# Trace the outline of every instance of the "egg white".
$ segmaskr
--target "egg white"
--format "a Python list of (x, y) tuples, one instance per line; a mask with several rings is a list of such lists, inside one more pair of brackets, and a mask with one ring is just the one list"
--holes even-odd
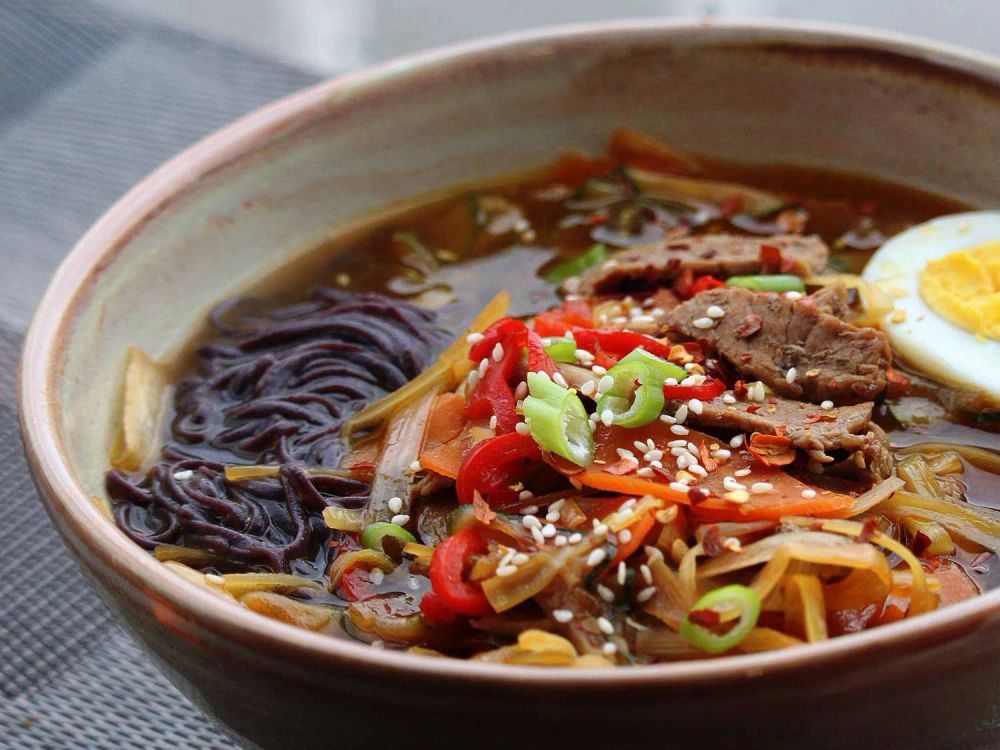
[(928, 261), (987, 242), (1000, 240), (1000, 211), (976, 211), (937, 218), (913, 227), (889, 239), (872, 257), (861, 274), (863, 279), (887, 292), (896, 307), (881, 323), (893, 347), (907, 362), (939, 380), (981, 391), (1000, 403), (1000, 341), (980, 338), (942, 318), (923, 301), (919, 289), (920, 277)]

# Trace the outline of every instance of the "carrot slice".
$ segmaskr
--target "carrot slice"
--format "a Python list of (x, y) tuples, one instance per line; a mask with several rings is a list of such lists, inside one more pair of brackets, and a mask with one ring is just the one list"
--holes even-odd
[(599, 469), (591, 468), (573, 476), (574, 480), (585, 486), (601, 490), (620, 493), (634, 497), (640, 497), (648, 494), (675, 503), (690, 504), (687, 493), (672, 489), (669, 484), (633, 475), (619, 475), (611, 474)]
[(467, 424), (464, 413), (466, 402), (464, 397), (457, 393), (448, 392), (438, 395), (432, 407), (428, 420), (423, 439), (423, 449), (427, 450), (439, 447), (457, 438), (462, 432)]

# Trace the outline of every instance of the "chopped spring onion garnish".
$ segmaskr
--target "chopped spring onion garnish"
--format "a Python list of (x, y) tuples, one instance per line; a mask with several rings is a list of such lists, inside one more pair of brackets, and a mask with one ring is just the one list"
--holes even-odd
[(524, 400), (523, 411), (533, 438), (540, 447), (581, 466), (587, 466), (592, 462), (595, 448), (593, 437), (590, 429), (588, 415), (580, 399), (574, 392), (555, 383), (544, 373), (531, 373), (526, 376), (530, 395)]
[(545, 277), (546, 281), (552, 284), (558, 284), (589, 269), (607, 260), (608, 255), (606, 246), (600, 242), (592, 246), (585, 252), (559, 264), (549, 271)]
[(662, 390), (662, 382), (650, 367), (637, 361), (631, 362), (620, 362), (609, 370), (607, 375), (613, 379), (613, 385), (598, 401), (596, 408), (598, 414), (612, 413), (612, 424), (627, 428), (640, 427), (656, 420), (662, 411), (664, 404), (664, 396)]
[(640, 347), (635, 349), (620, 360), (620, 363), (638, 362), (648, 367), (659, 382), (658, 385), (662, 385), (669, 377), (680, 381), (688, 377), (688, 373), (681, 367), (650, 353)]
[(361, 543), (365, 547), (379, 552), (383, 551), (383, 541), (386, 536), (393, 536), (400, 542), (400, 546), (416, 541), (415, 536), (399, 525), (387, 522), (376, 522), (365, 527), (360, 536)]
[[(680, 626), (680, 632), (689, 643), (709, 653), (716, 654), (734, 648), (747, 636), (756, 624), (761, 610), (761, 601), (757, 594), (749, 588), (738, 584), (732, 584), (712, 591), (700, 598), (694, 605)], [(734, 624), (725, 632), (718, 631), (734, 620)]]
[(735, 276), (727, 279), (727, 285), (741, 287), (756, 291), (781, 292), (794, 292), (805, 293), (805, 287), (803, 281), (800, 277), (790, 274), (775, 274), (769, 275)]
[(576, 354), (577, 346), (574, 339), (566, 337), (555, 337), (548, 339), (544, 347), (545, 352), (556, 362), (565, 363), (574, 363), (576, 360)]

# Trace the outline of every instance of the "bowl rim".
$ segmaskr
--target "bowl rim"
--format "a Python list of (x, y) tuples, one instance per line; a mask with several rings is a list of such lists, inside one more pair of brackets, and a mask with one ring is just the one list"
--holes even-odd
[(171, 572), (122, 533), (109, 533), (108, 522), (73, 476), (63, 454), (59, 430), (59, 368), (67, 330), (95, 278), (150, 219), (205, 178), (277, 138), (305, 128), (380, 85), (398, 78), (410, 79), (505, 54), (525, 54), (542, 47), (593, 40), (611, 44), (672, 35), (751, 46), (779, 43), (814, 49), (886, 53), (914, 63), (932, 64), (942, 75), (956, 73), (1000, 91), (1000, 57), (904, 34), (833, 23), (763, 20), (713, 20), (675, 17), (582, 23), (539, 28), (468, 41), (413, 54), (321, 82), (251, 112), (182, 151), (135, 185), (91, 226), (59, 266), (38, 305), (25, 338), (18, 375), (18, 402), (23, 442), (36, 483), (68, 546), (83, 546), (128, 587), (141, 586), (215, 635), (305, 663), (425, 677), (455, 683), (481, 682), (516, 690), (529, 680), (534, 687), (596, 691), (623, 687), (705, 685), (743, 680), (750, 676), (814, 669), (853, 657), (872, 656), (889, 646), (911, 651), (928, 642), (943, 643), (1000, 614), (1000, 590), (910, 620), (800, 648), (699, 661), (658, 664), (608, 671), (604, 669), (547, 669), (428, 657), (380, 649), (299, 629), (240, 608)]

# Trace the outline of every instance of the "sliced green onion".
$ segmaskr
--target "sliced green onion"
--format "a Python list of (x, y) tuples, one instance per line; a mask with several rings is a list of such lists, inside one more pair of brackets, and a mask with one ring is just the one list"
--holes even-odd
[(700, 598), (693, 606), (691, 612), (714, 612), (724, 621), (729, 622), (732, 614), (736, 613), (738, 618), (728, 631), (720, 634), (703, 625), (691, 621), (689, 614), (680, 625), (680, 633), (691, 644), (709, 653), (716, 654), (730, 650), (739, 644), (751, 631), (757, 623), (761, 609), (761, 601), (756, 592), (744, 585), (732, 584), (712, 591)]
[(638, 362), (647, 366), (658, 380), (658, 383), (647, 383), (651, 385), (663, 385), (666, 379), (673, 378), (679, 382), (688, 377), (688, 373), (681, 367), (649, 353), (641, 347), (635, 349), (620, 360), (619, 364), (634, 362)]
[(379, 552), (383, 552), (383, 539), (387, 536), (392, 536), (399, 540), (401, 547), (408, 543), (416, 542), (416, 538), (408, 531), (399, 525), (387, 522), (376, 522), (365, 527), (360, 536), (361, 544), (366, 548)]
[(587, 412), (576, 393), (555, 383), (543, 372), (531, 372), (526, 376), (530, 395), (523, 401), (523, 412), (533, 438), (540, 447), (581, 466), (587, 466), (592, 462), (595, 448)]
[(563, 262), (551, 269), (545, 276), (545, 280), (552, 284), (558, 284), (591, 268), (602, 263), (608, 258), (607, 247), (601, 243), (597, 243), (581, 254)]
[(637, 361), (627, 362), (623, 360), (607, 371), (607, 375), (613, 378), (614, 384), (598, 401), (596, 405), (597, 414), (602, 415), (609, 410), (612, 415), (612, 424), (627, 428), (639, 427), (650, 423), (657, 419), (664, 406), (665, 400), (662, 388), (663, 382), (655, 371), (645, 364)]
[(768, 275), (734, 276), (726, 280), (727, 285), (741, 287), (757, 291), (779, 292), (789, 292), (793, 291), (804, 293), (805, 289), (803, 281), (800, 277), (790, 274), (776, 274)]
[(574, 363), (576, 360), (576, 351), (577, 347), (574, 339), (566, 337), (554, 337), (545, 339), (544, 351), (556, 362), (569, 363)]

